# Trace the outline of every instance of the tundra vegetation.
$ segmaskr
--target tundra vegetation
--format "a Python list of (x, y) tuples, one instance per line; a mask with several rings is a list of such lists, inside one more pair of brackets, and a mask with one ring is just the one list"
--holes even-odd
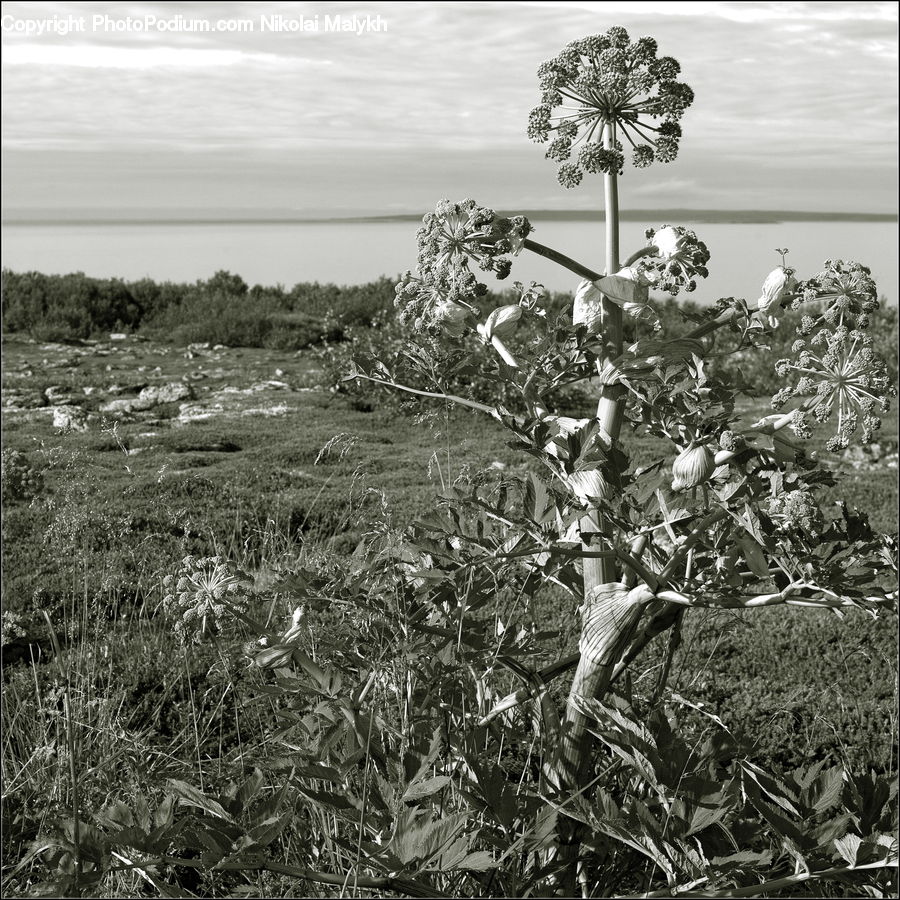
[[(45, 344), (41, 391), (28, 364), (36, 345), (7, 341), (4, 380), (18, 384), (3, 457), (5, 580), (4, 643), (29, 663), (4, 667), (4, 889), (17, 896), (618, 896), (622, 897), (889, 896), (896, 892), (896, 667), (895, 415), (880, 422), (893, 388), (895, 317), (881, 309), (870, 273), (861, 263), (828, 259), (818, 273), (794, 273), (785, 249), (754, 299), (723, 298), (709, 308), (657, 297), (691, 292), (713, 262), (699, 235), (679, 224), (652, 223), (644, 247), (618, 248), (618, 192), (627, 146), (637, 169), (674, 160), (692, 92), (653, 41), (615, 29), (573, 43), (539, 69), (540, 100), (527, 125), (569, 189), (596, 175), (604, 182), (606, 238), (602, 272), (533, 240), (531, 222), (468, 201), (440, 201), (418, 231), (416, 268), (403, 276), (391, 305), (385, 283), (344, 293), (319, 286), (252, 290), (227, 272), (193, 288), (74, 279), (85, 302), (69, 303), (63, 279), (5, 273), (4, 326), (42, 341), (81, 338), (79, 345)], [(548, 256), (583, 279), (572, 299), (527, 284), (491, 294), (481, 273), (505, 279), (523, 251)], [(105, 328), (196, 342), (183, 351), (133, 337), (100, 345), (84, 341)], [(133, 380), (75, 398), (86, 372)], [(49, 407), (70, 409), (63, 431), (49, 427)]]

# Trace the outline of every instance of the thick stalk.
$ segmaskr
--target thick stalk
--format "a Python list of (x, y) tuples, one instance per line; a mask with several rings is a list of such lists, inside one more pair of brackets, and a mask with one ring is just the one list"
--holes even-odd
[[(607, 691), (617, 660), (629, 642), (642, 610), (623, 596), (610, 596), (601, 603), (609, 612), (598, 619), (588, 613), (600, 599), (599, 587), (618, 581), (615, 560), (605, 558), (584, 559), (584, 600), (581, 645), (582, 653), (574, 676), (560, 737), (559, 751), (553, 767), (554, 786), (564, 795), (583, 789), (593, 741), (587, 730), (588, 720), (577, 707), (580, 699), (599, 699)], [(558, 890), (561, 895), (573, 895), (576, 884), (580, 846), (580, 828), (575, 820), (562, 818), (558, 830), (559, 844), (556, 860), (561, 868)], [(606, 274), (613, 274), (619, 270), (619, 220), (617, 175), (613, 172), (604, 175), (606, 215)], [(601, 391), (597, 413), (601, 430), (612, 444), (618, 440), (624, 415), (624, 389), (619, 385), (604, 385)], [(622, 309), (610, 300), (603, 298), (601, 310), (604, 356), (601, 364), (620, 355), (622, 351)], [(582, 538), (586, 550), (605, 549), (612, 536), (610, 526), (597, 509), (581, 519)], [(604, 146), (611, 150), (615, 142), (615, 127), (611, 122), (605, 130)], [(599, 637), (606, 648), (600, 656), (584, 650)]]

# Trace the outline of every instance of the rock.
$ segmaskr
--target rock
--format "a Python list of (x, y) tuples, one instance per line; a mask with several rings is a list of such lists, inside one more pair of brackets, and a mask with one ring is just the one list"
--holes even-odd
[(181, 405), (179, 410), (178, 421), (182, 423), (187, 422), (209, 419), (223, 414), (224, 410), (222, 403), (215, 403), (211, 405), (205, 405), (201, 403), (187, 403)]
[(146, 382), (142, 380), (142, 382), (121, 385), (117, 383), (114, 383), (108, 386), (105, 390), (106, 393), (115, 395), (119, 395), (127, 393), (138, 393), (148, 386)]
[(149, 409), (153, 404), (138, 398), (123, 398), (109, 401), (100, 406), (100, 411), (115, 416), (122, 416)]
[(3, 397), (2, 402), (4, 407), (10, 409), (34, 409), (46, 406), (47, 402), (46, 398), (42, 392), (34, 390), (28, 390), (8, 389), (3, 392)]
[(61, 405), (63, 406), (55, 406), (53, 410), (53, 428), (62, 429), (68, 431), (84, 431), (88, 429), (87, 414), (83, 409), (77, 406)]
[(76, 395), (60, 385), (54, 385), (45, 389), (44, 393), (49, 405), (56, 406), (66, 406), (77, 405), (79, 399)]
[(172, 382), (162, 385), (150, 385), (141, 390), (138, 397), (140, 401), (147, 403), (151, 406), (160, 404), (193, 399), (194, 393), (190, 386), (183, 382)]
[(267, 416), (269, 417), (286, 415), (289, 410), (288, 404), (277, 404), (271, 407), (263, 408), (253, 408), (245, 409), (240, 411), (240, 416)]

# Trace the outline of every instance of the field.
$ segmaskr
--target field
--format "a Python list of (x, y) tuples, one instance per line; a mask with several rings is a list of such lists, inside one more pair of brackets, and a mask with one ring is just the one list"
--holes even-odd
[[(77, 805), (84, 822), (101, 821), (112, 802), (157, 799), (168, 780), (221, 787), (270, 756), (276, 720), (257, 673), (247, 668), (240, 631), (190, 648), (181, 646), (163, 609), (163, 577), (176, 573), (183, 556), (222, 556), (252, 578), (255, 616), (281, 621), (294, 607), (287, 575), (303, 565), (344, 566), (377, 520), (398, 526), (424, 515), (462, 470), (486, 470), (498, 478), (527, 468), (491, 420), (435, 406), (406, 410), (374, 393), (340, 393), (329, 388), (316, 352), (157, 343), (140, 337), (50, 344), (8, 334), (3, 345), (4, 550), (3, 845), (5, 894), (22, 895), (45, 876), (41, 856), (26, 856), (42, 828)], [(841, 620), (827, 612), (779, 608), (753, 613), (690, 612), (673, 666), (671, 688), (751, 742), (755, 761), (785, 773), (816, 762), (843, 764), (856, 773), (896, 773), (897, 675), (895, 621), (853, 613)], [(897, 416), (893, 412), (874, 446), (835, 458), (846, 498), (883, 531), (897, 530)], [(550, 661), (573, 648), (575, 610), (549, 601), (529, 610), (541, 632), (541, 658)], [(282, 896), (298, 889), (288, 880), (243, 884), (186, 871), (179, 889), (201, 895)], [(298, 817), (279, 837), (286, 861), (305, 843), (320, 842), (322, 858), (341, 855), (319, 823)], [(310, 649), (353, 637), (353, 621), (337, 613), (323, 617)], [(98, 896), (136, 896), (151, 888), (133, 871), (107, 876)], [(632, 680), (650, 678), (660, 665), (660, 651), (652, 647), (638, 660)], [(764, 413), (766, 401), (746, 400), (747, 421)], [(654, 450), (649, 441), (635, 449), (638, 460)]]

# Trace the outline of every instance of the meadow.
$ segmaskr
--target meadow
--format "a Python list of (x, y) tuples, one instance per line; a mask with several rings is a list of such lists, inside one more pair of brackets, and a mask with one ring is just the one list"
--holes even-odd
[[(157, 896), (164, 881), (169, 896), (335, 896), (342, 890), (296, 874), (312, 860), (330, 871), (344, 871), (354, 852), (333, 819), (303, 801), (312, 789), (297, 776), (310, 736), (291, 715), (312, 708), (307, 700), (293, 707), (273, 694), (270, 673), (247, 664), (247, 631), (240, 621), (193, 646), (179, 641), (163, 602), (165, 577), (178, 572), (183, 557), (220, 557), (249, 579), (247, 615), (273, 625), (287, 620), (297, 605), (297, 578), (310, 571), (351, 571), (374, 533), (390, 534), (432, 513), (442, 496), (477, 471), (488, 485), (528, 473), (496, 422), (434, 402), (402, 401), (381, 387), (362, 388), (338, 380), (354, 349), (380, 350), (400, 340), (391, 323), (390, 285), (385, 281), (355, 289), (306, 284), (289, 291), (249, 287), (226, 273), (194, 286), (141, 285), (5, 273), (3, 360), (3, 891), (8, 896), (39, 895), (71, 866), (58, 842), (47, 841), (54, 822), (73, 819), (100, 833), (162, 803), (172, 785), (197, 785), (206, 796), (235, 797), (260, 772), (254, 790), (293, 812), (269, 841), (285, 870), (251, 874), (178, 865), (146, 871), (124, 863), (85, 889), (84, 896)], [(761, 612), (689, 611), (669, 680), (695, 724), (712, 715), (750, 748), (753, 760), (780, 773), (839, 764), (864, 777), (897, 774), (897, 695), (896, 622), (890, 617), (778, 608)], [(876, 530), (897, 529), (897, 413), (891, 413), (871, 447), (837, 454), (828, 465), (842, 478), (840, 496), (868, 514)], [(320, 662), (349, 642), (376, 667), (398, 651), (400, 636), (374, 628), (345, 595), (306, 612), (305, 651)], [(550, 590), (521, 612), (534, 635), (536, 662), (549, 662), (572, 651), (578, 637), (575, 613)], [(748, 423), (767, 412), (773, 373), (749, 371), (742, 415)], [(663, 651), (652, 644), (635, 663), (631, 680), (638, 686), (662, 666)], [(896, 373), (896, 313), (881, 339)], [(639, 438), (632, 451), (637, 465), (659, 450), (652, 438)], [(511, 684), (499, 674), (492, 690), (500, 697)], [(584, 397), (566, 397), (573, 413)], [(725, 352), (721, 365), (741, 364)]]

